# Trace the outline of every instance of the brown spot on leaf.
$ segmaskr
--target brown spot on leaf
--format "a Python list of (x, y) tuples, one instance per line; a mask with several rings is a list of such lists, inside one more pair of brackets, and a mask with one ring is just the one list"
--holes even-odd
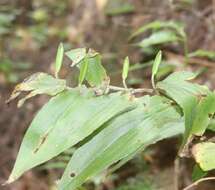
[(37, 153), (40, 148), (44, 143), (47, 138), (49, 133), (46, 133), (40, 140), (39, 144), (38, 145), (34, 151), (32, 152)]
[(75, 177), (75, 173), (71, 172), (73, 173), (70, 173), (70, 177)]

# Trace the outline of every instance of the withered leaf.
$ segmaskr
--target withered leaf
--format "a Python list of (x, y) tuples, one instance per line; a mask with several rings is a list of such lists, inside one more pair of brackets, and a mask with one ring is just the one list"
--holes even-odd
[(12, 93), (10, 97), (6, 102), (7, 103), (8, 103), (18, 97), (21, 93), (22, 92), (28, 92), (30, 93), (23, 98), (18, 101), (18, 107), (22, 106), (26, 100), (30, 98), (39, 94), (45, 94), (53, 96), (63, 91), (66, 87), (66, 81), (61, 79), (57, 79), (48, 74), (40, 72), (38, 73), (36, 73), (27, 78), (21, 83), (17, 85), (16, 86)]

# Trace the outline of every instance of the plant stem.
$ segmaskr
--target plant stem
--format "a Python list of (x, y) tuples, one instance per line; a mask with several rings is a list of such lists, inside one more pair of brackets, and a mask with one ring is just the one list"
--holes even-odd
[(130, 91), (132, 93), (143, 93), (144, 92), (149, 93), (153, 93), (153, 89), (141, 88), (137, 89), (129, 88), (124, 88), (115, 86), (111, 86), (110, 84), (109, 88), (110, 90), (119, 91), (129, 92)]
[(193, 187), (198, 185), (198, 184), (202, 182), (211, 180), (215, 180), (215, 177), (205, 177), (207, 178), (203, 178), (198, 180), (185, 188), (182, 190), (187, 190)]
[(179, 186), (179, 180), (178, 182), (180, 170), (180, 159), (181, 158), (177, 157), (174, 162), (174, 190), (178, 190)]

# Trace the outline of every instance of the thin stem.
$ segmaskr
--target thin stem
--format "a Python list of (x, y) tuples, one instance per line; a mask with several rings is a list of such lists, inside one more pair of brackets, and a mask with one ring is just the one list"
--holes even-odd
[(123, 85), (125, 89), (128, 89), (127, 85), (125, 80), (123, 80)]
[(109, 89), (116, 91), (129, 91), (129, 89), (127, 89), (120, 87), (109, 85)]
[(137, 89), (134, 89), (130, 92), (135, 93), (145, 93), (143, 92), (148, 93), (152, 93), (155, 91), (152, 89), (141, 88)]
[(110, 90), (119, 91), (129, 92), (130, 91), (132, 93), (143, 93), (144, 92), (149, 93), (153, 93), (153, 89), (141, 88), (137, 89), (129, 88), (124, 88), (115, 86), (111, 86), (110, 84), (109, 88)]
[[(134, 89), (132, 88), (126, 88), (114, 86), (110, 85), (109, 87), (108, 85), (108, 89), (115, 91), (130, 92), (134, 94), (135, 93), (153, 93), (154, 91), (153, 89), (143, 88)], [(71, 90), (73, 88), (69, 87), (66, 87), (67, 90)]]
[(196, 186), (200, 183), (205, 181), (214, 180), (215, 180), (215, 177), (205, 177), (207, 178), (203, 178), (198, 180), (185, 188), (182, 190), (187, 190), (192, 188), (192, 187)]
[(178, 182), (180, 170), (180, 162), (179, 157), (177, 157), (174, 162), (174, 190), (178, 190), (179, 186), (179, 180)]
[(153, 74), (151, 77), (151, 81), (153, 89), (156, 89), (155, 80)]

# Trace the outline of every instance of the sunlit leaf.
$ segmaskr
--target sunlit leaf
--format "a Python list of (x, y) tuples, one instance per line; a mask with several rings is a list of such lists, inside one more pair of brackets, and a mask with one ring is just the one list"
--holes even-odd
[(174, 32), (170, 31), (160, 31), (156, 32), (152, 34), (147, 38), (143, 39), (142, 41), (138, 43), (138, 47), (139, 46), (143, 48), (149, 47), (150, 46), (164, 44), (164, 43), (177, 42), (179, 39)]
[(99, 96), (100, 97), (95, 96), (93, 91), (87, 89), (77, 88), (78, 89), (67, 90), (54, 97), (38, 112), (27, 131), (23, 139), (17, 158), (15, 165), (8, 181), (11, 182), (15, 180), (19, 177), (26, 171), (56, 156), (79, 142), (88, 136), (111, 118), (118, 114), (129, 110), (135, 108), (137, 103), (136, 100), (130, 100), (129, 95), (122, 95), (119, 93), (113, 93), (109, 95)]
[(58, 74), (61, 68), (63, 59), (64, 49), (63, 45), (61, 42), (58, 47), (56, 58), (55, 63), (55, 74), (56, 78), (58, 78)]
[(199, 165), (203, 171), (207, 171), (215, 169), (215, 143), (209, 142), (203, 142), (205, 143), (200, 143), (195, 145), (192, 150), (193, 155), (196, 161)]
[(112, 164), (126, 157), (139, 149), (143, 149), (147, 146), (156, 142), (164, 138), (167, 138), (183, 132), (184, 128), (179, 115), (174, 108), (163, 102), (161, 98), (157, 97), (151, 98), (147, 96), (142, 99), (143, 104), (140, 104), (139, 107), (132, 111), (123, 114), (113, 119), (104, 126), (105, 128), (90, 141), (78, 149), (74, 154), (67, 167), (59, 184), (59, 190), (73, 190), (75, 189), (88, 179), (94, 176)]
[(16, 86), (10, 97), (7, 101), (7, 103), (16, 98), (22, 93), (20, 92), (31, 92), (19, 101), (18, 104), (18, 107), (22, 106), (25, 101), (30, 98), (39, 94), (47, 94), (53, 96), (63, 91), (66, 87), (66, 82), (65, 80), (57, 79), (45, 73), (36, 73), (27, 78), (21, 83)]

